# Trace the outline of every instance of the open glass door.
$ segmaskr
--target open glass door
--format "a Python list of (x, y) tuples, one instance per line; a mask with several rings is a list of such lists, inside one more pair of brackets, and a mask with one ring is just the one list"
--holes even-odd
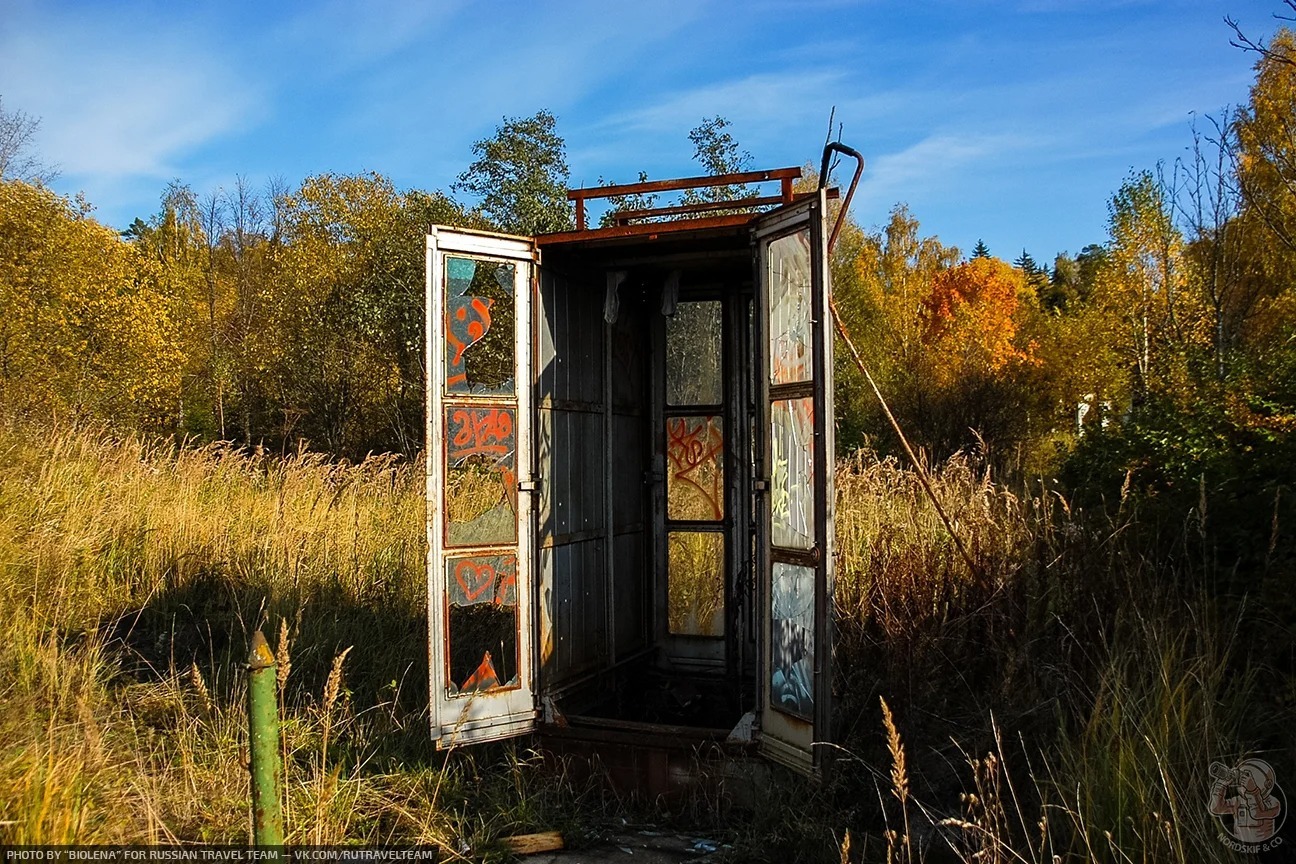
[(757, 220), (755, 232), (760, 344), (758, 417), (763, 418), (758, 510), (759, 588), (763, 618), (760, 747), (771, 759), (807, 773), (817, 770), (820, 756), (813, 744), (824, 739), (829, 727), (831, 686), (833, 538), (833, 435), (831, 335), (827, 329), (828, 275), (824, 225), (825, 197), (822, 191), (812, 199), (771, 212)]
[(427, 426), (429, 642), (431, 725), (438, 748), (502, 738), (526, 732), (534, 727), (532, 577), (533, 567), (532, 470), (530, 311), (535, 248), (529, 239), (433, 227), (427, 238)]

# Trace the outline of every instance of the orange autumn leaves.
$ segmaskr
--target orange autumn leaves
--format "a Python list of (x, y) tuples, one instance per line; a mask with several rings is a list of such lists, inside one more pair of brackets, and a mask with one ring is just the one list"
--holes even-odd
[(1020, 344), (1017, 316), (1021, 294), (1027, 290), (1021, 272), (997, 258), (985, 257), (963, 261), (936, 274), (922, 303), (923, 328), (920, 335), (931, 361), (934, 383), (945, 387), (967, 376), (998, 372), (1013, 363), (1033, 363), (1034, 344)]

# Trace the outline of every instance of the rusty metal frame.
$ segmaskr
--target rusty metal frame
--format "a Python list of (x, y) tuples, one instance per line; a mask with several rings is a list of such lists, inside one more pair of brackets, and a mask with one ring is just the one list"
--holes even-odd
[(585, 229), (541, 235), (535, 238), (537, 244), (541, 246), (562, 244), (567, 242), (618, 238), (641, 237), (651, 240), (663, 235), (679, 232), (689, 232), (710, 229), (737, 228), (748, 226), (754, 216), (761, 214), (742, 213), (660, 222), (655, 222), (615, 226), (593, 229)]
[[(801, 178), (803, 170), (799, 167), (784, 168), (634, 183), (572, 189), (567, 192), (567, 199), (575, 202), (577, 232), (586, 232), (586, 213), (585, 204), (586, 200), (628, 195), (770, 182), (776, 180), (780, 182), (780, 195), (772, 200), (759, 202), (765, 204), (788, 204), (794, 201), (793, 181)], [(739, 199), (731, 202), (706, 202), (696, 205), (684, 205), (623, 212), (636, 214), (633, 218), (676, 215), (737, 207), (759, 206), (756, 199)]]
[[(715, 211), (756, 208), (797, 202), (815, 196), (818, 192), (794, 192), (790, 201), (784, 195), (770, 196), (756, 196), (718, 201), (702, 202), (653, 208), (620, 210), (613, 213), (614, 225), (619, 226), (629, 225), (634, 220), (692, 214)], [(835, 189), (830, 191), (830, 197), (835, 197)], [(750, 212), (749, 216), (759, 215)]]
[[(835, 246), (838, 235), (843, 225), (853, 197), (865, 167), (864, 157), (856, 150), (839, 142), (829, 142), (824, 149), (819, 179), (819, 189), (825, 188), (829, 179), (832, 154), (837, 151), (856, 159), (857, 165), (841, 208), (828, 240), (827, 249), (829, 256)], [(834, 191), (830, 189), (828, 198), (836, 198)]]

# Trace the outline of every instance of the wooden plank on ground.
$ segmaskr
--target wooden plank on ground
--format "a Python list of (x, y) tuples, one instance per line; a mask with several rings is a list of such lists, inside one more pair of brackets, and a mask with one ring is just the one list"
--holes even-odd
[(561, 850), (565, 847), (561, 832), (555, 831), (518, 835), (506, 838), (504, 842), (514, 854), (522, 855)]

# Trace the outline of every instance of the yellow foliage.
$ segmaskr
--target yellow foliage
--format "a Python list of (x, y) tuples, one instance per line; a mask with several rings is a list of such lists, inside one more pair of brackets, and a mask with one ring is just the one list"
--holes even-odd
[(1010, 362), (1030, 359), (1014, 343), (1018, 328), (1016, 317), (1020, 295), (1027, 290), (1021, 273), (1000, 259), (988, 257), (971, 259), (941, 272), (932, 281), (930, 290), (923, 302), (926, 315), (924, 341), (933, 354), (934, 375), (940, 385), (949, 385), (969, 373), (997, 372)]
[(166, 299), (157, 282), (158, 270), (111, 230), (88, 217), (86, 205), (19, 181), (0, 182), (0, 306), (0, 405), (11, 412), (93, 416), (135, 427), (160, 425), (173, 413), (179, 391), (180, 349)]

